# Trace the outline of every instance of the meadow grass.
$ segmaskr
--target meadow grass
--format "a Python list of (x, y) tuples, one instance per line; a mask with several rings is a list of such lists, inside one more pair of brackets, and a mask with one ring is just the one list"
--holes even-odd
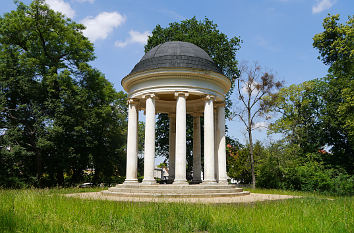
[(121, 202), (98, 200), (89, 200), (66, 197), (62, 194), (86, 191), (98, 191), (102, 189), (27, 189), (25, 190), (0, 190), (0, 232), (230, 232), (353, 232), (354, 226), (354, 197), (334, 197), (333, 201), (326, 196), (308, 193), (288, 192), (277, 190), (250, 190), (255, 192), (302, 195), (304, 198), (277, 201), (261, 202), (250, 204), (197, 204), (175, 203), (143, 203)]

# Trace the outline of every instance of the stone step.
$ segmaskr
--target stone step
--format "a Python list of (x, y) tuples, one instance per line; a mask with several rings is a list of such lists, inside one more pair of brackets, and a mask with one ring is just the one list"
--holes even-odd
[(112, 188), (127, 188), (138, 189), (164, 189), (162, 190), (169, 189), (189, 189), (193, 190), (204, 189), (237, 189), (235, 185), (221, 185), (217, 184), (213, 185), (207, 184), (208, 185), (204, 184), (184, 185), (164, 184), (145, 185), (140, 183), (138, 184), (120, 184)]
[(187, 193), (185, 194), (193, 193), (197, 194), (210, 193), (234, 193), (241, 192), (244, 190), (240, 188), (224, 189), (191, 189), (187, 188), (183, 189), (156, 189), (158, 188), (152, 189), (148, 189), (130, 188), (126, 188), (116, 187), (114, 188), (109, 188), (110, 193), (111, 192), (122, 193), (145, 193), (160, 194), (158, 193), (165, 194), (174, 194)]
[(248, 195), (251, 194), (247, 191), (238, 192), (232, 193), (204, 193), (200, 194), (192, 193), (144, 193), (123, 193), (125, 192), (120, 193), (108, 191), (106, 191), (108, 190), (100, 192), (104, 195), (110, 196), (125, 197), (131, 197), (152, 198), (158, 197), (169, 198), (202, 198), (223, 197), (232, 197), (239, 196)]

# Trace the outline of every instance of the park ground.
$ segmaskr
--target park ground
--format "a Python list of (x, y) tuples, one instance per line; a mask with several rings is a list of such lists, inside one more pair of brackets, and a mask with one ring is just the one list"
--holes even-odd
[(330, 196), (313, 193), (296, 192), (277, 190), (254, 189), (248, 190), (254, 193), (283, 194), (301, 196), (302, 198), (251, 203), (225, 204), (207, 204), (122, 202), (99, 200), (91, 200), (67, 197), (62, 194), (81, 192), (96, 192), (102, 190), (98, 188), (82, 189), (73, 188), (63, 189), (34, 189), (12, 190), (0, 190), (0, 232), (353, 232), (354, 226), (354, 197)]

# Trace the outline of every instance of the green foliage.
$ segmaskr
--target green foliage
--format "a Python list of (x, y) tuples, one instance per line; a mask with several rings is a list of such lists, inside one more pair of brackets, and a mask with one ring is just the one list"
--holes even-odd
[(244, 125), (248, 136), (250, 164), (251, 164), (252, 186), (254, 188), (256, 187), (255, 164), (253, 138), (252, 130), (256, 129), (256, 119), (260, 120), (260, 117), (263, 117), (271, 111), (277, 99), (279, 90), (282, 86), (282, 82), (278, 81), (275, 81), (273, 74), (265, 71), (256, 62), (250, 66), (246, 63), (241, 66), (241, 76), (237, 82), (237, 98), (234, 102), (238, 103), (236, 108), (233, 113)]
[[(313, 46), (319, 50), (321, 59), (329, 68), (329, 73), (325, 78), (313, 80), (281, 89), (279, 96), (275, 101), (275, 110), (281, 114), (280, 118), (270, 125), (268, 133), (282, 133), (285, 137), (285, 141), (292, 146), (298, 147), (297, 155), (300, 161), (297, 166), (282, 168), (285, 181), (284, 188), (288, 188), (300, 190), (315, 190), (342, 193), (351, 193), (344, 187), (346, 182), (352, 179), (354, 168), (354, 93), (354, 43), (354, 36), (353, 17), (350, 17), (345, 25), (338, 23), (339, 15), (325, 17), (323, 25), (325, 31), (314, 36)], [(314, 155), (326, 148), (330, 153), (324, 153), (320, 160), (306, 160), (309, 155)], [(334, 180), (338, 181), (337, 189)]]
[(315, 35), (313, 39), (313, 46), (319, 50), (320, 54), (321, 55), (317, 58), (322, 60), (326, 65), (330, 65), (329, 71), (337, 77), (349, 76), (353, 79), (354, 75), (354, 16), (349, 16), (348, 21), (344, 24), (339, 23), (339, 15), (330, 15), (324, 19), (323, 24), (324, 32)]
[(286, 141), (295, 145), (299, 145), (303, 152), (312, 152), (317, 151), (324, 146), (323, 135), (321, 128), (322, 119), (321, 118), (321, 112), (324, 105), (323, 97), (321, 96), (327, 87), (326, 83), (320, 80), (311, 80), (298, 85), (293, 85), (283, 88), (279, 91), (277, 99), (275, 101), (274, 110), (282, 115), (280, 118), (270, 125), (268, 133), (282, 133), (285, 137)]
[[(180, 22), (176, 22), (170, 23), (168, 27), (162, 28), (159, 24), (155, 27), (145, 46), (145, 52), (147, 52), (154, 47), (165, 42), (172, 41), (181, 41), (193, 43), (201, 48), (208, 53), (208, 55), (212, 58), (214, 62), (223, 72), (225, 76), (229, 78), (233, 86), (235, 81), (239, 76), (240, 72), (238, 68), (238, 62), (235, 55), (240, 48), (240, 43), (242, 42), (239, 37), (233, 37), (229, 39), (226, 34), (220, 32), (217, 25), (207, 18), (199, 21), (194, 16), (193, 18), (184, 20)], [(229, 98), (233, 91), (233, 87), (232, 87), (226, 98), (226, 114), (229, 115), (229, 109), (232, 104)]]
[(145, 52), (147, 52), (154, 47), (165, 42), (172, 41), (183, 41), (193, 43), (206, 51), (215, 63), (232, 82), (239, 76), (239, 71), (237, 66), (236, 53), (240, 48), (241, 41), (238, 37), (228, 38), (226, 34), (220, 32), (217, 25), (207, 18), (202, 21), (198, 21), (194, 16), (193, 18), (184, 20), (180, 22), (169, 23), (169, 27), (163, 28), (159, 25), (156, 26), (152, 32), (152, 36), (149, 37), (147, 45), (145, 47)]
[[(282, 133), (285, 137), (285, 146), (276, 154), (272, 153), (267, 155), (268, 159), (261, 164), (258, 176), (261, 180), (260, 185), (264, 187), (282, 188), (309, 191), (313, 190), (341, 194), (353, 194), (354, 148), (354, 130), (353, 126), (354, 112), (354, 58), (353, 17), (349, 17), (348, 21), (345, 25), (338, 23), (339, 15), (325, 17), (323, 25), (325, 31), (314, 36), (313, 46), (319, 50), (321, 59), (329, 68), (329, 73), (325, 78), (313, 80), (281, 89), (275, 103), (274, 109), (282, 115), (269, 128), (269, 133)], [(277, 166), (273, 157), (278, 157), (278, 153), (283, 156)], [(296, 148), (291, 153), (287, 152), (286, 148)], [(292, 163), (287, 162), (295, 155)]]
[[(249, 144), (244, 146), (237, 141), (229, 138), (227, 141), (227, 168), (228, 176), (237, 180), (242, 184), (247, 184), (252, 183), (251, 163), (250, 159), (250, 155)], [(264, 152), (264, 148), (258, 140), (253, 146), (253, 148), (255, 163), (259, 163), (258, 162)]]
[[(65, 193), (82, 192), (82, 189), (35, 189), (31, 190), (0, 190), (0, 232), (7, 232), (273, 232), (350, 232), (354, 226), (354, 220), (353, 197), (339, 197), (329, 200), (332, 197), (315, 195), (311, 193), (286, 192), (277, 190), (270, 190), (274, 194), (291, 194), (305, 197), (279, 201), (271, 201), (248, 204), (244, 203), (240, 204), (208, 205), (207, 204), (123, 202), (96, 200), (87, 200), (76, 198), (69, 198), (62, 195)], [(101, 191), (99, 190), (88, 189), (88, 191)], [(252, 190), (256, 192), (269, 190)]]
[(285, 168), (283, 182), (280, 187), (286, 189), (308, 191), (313, 191), (336, 194), (337, 195), (354, 195), (354, 185), (353, 181), (354, 177), (347, 174), (343, 171), (340, 171), (332, 168), (328, 168), (321, 163), (315, 160), (309, 160), (304, 163), (300, 164), (296, 167)]
[(265, 188), (278, 188), (282, 187), (283, 177), (283, 173), (284, 167), (294, 166), (296, 164), (296, 160), (295, 156), (290, 156), (295, 154), (294, 148), (284, 148), (279, 144), (274, 144), (266, 148), (265, 148), (261, 157), (258, 161), (256, 165), (257, 171), (257, 186)]
[[(353, 133), (350, 127), (346, 126), (344, 119), (350, 118), (353, 114), (348, 112), (353, 104), (350, 99), (353, 95), (352, 93), (345, 95), (350, 101), (346, 104), (337, 105), (342, 101), (339, 92), (340, 86), (333, 87), (334, 82), (338, 83), (344, 81), (340, 79), (334, 79), (329, 82), (325, 79), (320, 80), (311, 80), (298, 85), (292, 85), (289, 87), (281, 89), (278, 100), (276, 101), (275, 110), (281, 114), (280, 118), (270, 125), (268, 133), (283, 133), (287, 142), (299, 146), (303, 154), (318, 152), (327, 147), (331, 153), (326, 154), (324, 162), (329, 165), (342, 167), (349, 173), (353, 172), (354, 165), (353, 150), (353, 141), (351, 137)], [(344, 115), (338, 111), (339, 109), (343, 110)], [(332, 100), (337, 99), (338, 103)]]
[(235, 139), (228, 137), (226, 137), (226, 147), (227, 169), (227, 173), (229, 177), (238, 180), (242, 183), (246, 183), (246, 184), (252, 181), (251, 173), (251, 169), (249, 157), (249, 153), (247, 153), (247, 148), (246, 148), (240, 143)]
[(325, 101), (325, 106), (322, 113), (324, 137), (328, 145), (332, 146), (331, 150), (334, 154), (333, 162), (344, 167), (349, 172), (353, 175), (354, 167), (354, 160), (353, 156), (354, 152), (354, 102), (353, 100), (354, 86), (354, 16), (348, 17), (348, 21), (344, 24), (339, 23), (339, 15), (335, 15), (326, 17), (323, 23), (324, 31), (314, 36), (314, 41), (313, 46), (319, 50), (320, 54), (319, 58), (327, 65), (329, 65), (329, 75), (324, 79), (329, 86), (323, 93), (323, 98)]
[(17, 10), (5, 14), (0, 20), (0, 140), (1, 144), (0, 153), (1, 166), (0, 171), (0, 186), (12, 186), (19, 187), (25, 184), (38, 186), (57, 185), (67, 185), (79, 182), (84, 178), (83, 170), (87, 168), (95, 168), (94, 180), (97, 182), (114, 174), (123, 174), (123, 170), (118, 169), (118, 164), (124, 164), (123, 153), (125, 141), (126, 115), (125, 94), (116, 92), (111, 85), (99, 71), (89, 66), (87, 62), (92, 61), (94, 56), (92, 43), (82, 35), (83, 26), (72, 21), (61, 14), (49, 9), (43, 0), (35, 0), (28, 6), (20, 2), (17, 3)]
[(302, 151), (298, 146), (291, 144), (284, 146), (281, 144), (273, 144), (265, 150), (264, 157), (257, 162), (257, 178), (259, 187), (292, 190), (327, 193), (339, 195), (354, 195), (354, 176), (348, 175), (343, 169), (339, 169), (334, 167), (330, 167), (324, 163), (327, 152), (322, 151), (315, 153), (308, 153), (304, 155)]
[[(233, 85), (236, 78), (239, 78), (239, 71), (237, 65), (236, 54), (240, 47), (241, 40), (238, 37), (228, 38), (227, 35), (219, 31), (217, 24), (206, 18), (200, 22), (194, 17), (178, 22), (170, 23), (168, 27), (163, 28), (159, 25), (156, 26), (152, 32), (152, 36), (149, 37), (147, 45), (145, 47), (145, 52), (162, 43), (170, 41), (183, 41), (193, 43), (206, 51), (218, 67), (223, 71), (224, 75), (230, 79)], [(161, 156), (168, 157), (168, 130), (168, 116), (165, 114), (159, 114), (157, 121), (157, 126), (156, 143), (157, 153)], [(187, 170), (190, 171), (192, 162), (192, 141), (193, 129), (192, 125), (193, 121), (191, 117), (187, 116), (187, 129), (189, 129), (187, 133), (187, 158), (188, 162), (187, 166)], [(226, 114), (229, 115), (229, 109), (232, 104), (229, 97), (233, 90), (232, 87), (226, 98)]]

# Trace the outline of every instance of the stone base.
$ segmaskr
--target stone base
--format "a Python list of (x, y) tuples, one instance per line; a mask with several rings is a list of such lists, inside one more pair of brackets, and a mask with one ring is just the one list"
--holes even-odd
[(189, 185), (187, 181), (185, 180), (174, 180), (173, 185)]
[(157, 184), (156, 180), (154, 179), (152, 180), (143, 180), (141, 184), (144, 185), (152, 185)]
[(203, 180), (202, 184), (205, 185), (217, 185), (218, 183), (217, 184), (216, 180)]
[(220, 180), (219, 179), (218, 184), (225, 185), (229, 184), (228, 183), (228, 181), (226, 180)]
[(244, 192), (242, 188), (238, 188), (234, 185), (210, 184), (212, 185), (204, 184), (187, 185), (173, 184), (155, 184), (147, 185), (143, 183), (137, 184), (121, 184), (102, 192), (103, 195), (108, 195), (126, 197), (170, 197), (174, 198), (181, 197), (201, 198), (206, 197), (229, 197), (247, 195), (250, 193), (248, 192)]
[(138, 180), (136, 179), (128, 180), (126, 179), (123, 184), (139, 184)]

